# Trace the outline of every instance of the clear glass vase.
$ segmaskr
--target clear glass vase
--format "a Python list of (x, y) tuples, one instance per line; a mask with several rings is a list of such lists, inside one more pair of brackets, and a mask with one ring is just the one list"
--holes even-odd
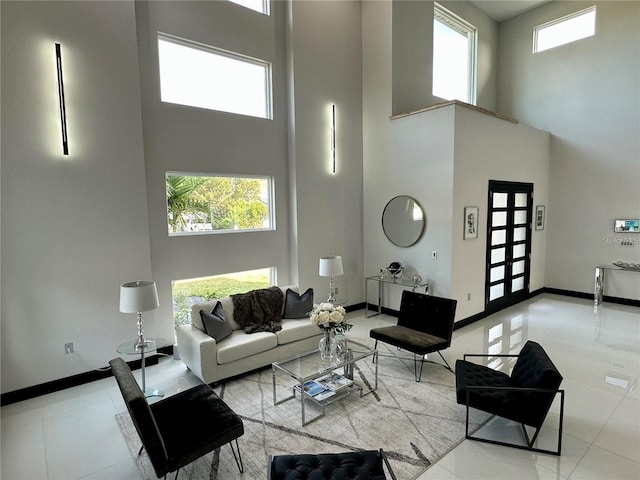
[(332, 362), (336, 358), (336, 354), (337, 348), (338, 343), (335, 337), (335, 333), (333, 329), (323, 329), (323, 337), (319, 341), (319, 349), (322, 360), (326, 362)]

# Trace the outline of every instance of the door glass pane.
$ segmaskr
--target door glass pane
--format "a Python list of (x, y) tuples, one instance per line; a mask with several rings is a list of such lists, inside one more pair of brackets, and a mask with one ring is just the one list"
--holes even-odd
[(491, 252), (491, 264), (494, 264), (502, 262), (505, 260), (505, 250), (506, 250), (503, 246), (503, 248), (492, 249)]
[(490, 282), (492, 282), (504, 279), (504, 265), (496, 267), (490, 269)]
[(515, 207), (527, 207), (528, 195), (527, 193), (516, 193), (515, 196)]
[(495, 227), (506, 226), (507, 218), (507, 212), (501, 211), (499, 212), (493, 212), (492, 215), (492, 226)]
[(518, 277), (518, 278), (512, 280), (512, 292), (518, 291), (523, 289), (524, 287), (524, 277)]
[(522, 224), (526, 224), (527, 220), (527, 214), (526, 210), (519, 210), (514, 212), (514, 224), (517, 225)]
[(506, 208), (507, 206), (508, 193), (494, 193), (493, 196), (493, 208)]
[(506, 241), (506, 231), (504, 230), (496, 230), (498, 231), (493, 231), (491, 235), (491, 245), (497, 245), (504, 244)]
[(514, 242), (523, 241), (526, 239), (526, 227), (520, 227), (514, 229), (513, 238)]
[(514, 245), (512, 252), (512, 256), (513, 260), (521, 258), (525, 256), (525, 244), (517, 244), (519, 245)]
[(520, 274), (524, 272), (525, 260), (520, 260), (522, 261), (514, 262), (512, 266), (512, 270), (511, 275), (516, 275)]
[(501, 297), (504, 295), (504, 284), (498, 284), (491, 287), (490, 288), (489, 296), (491, 301)]

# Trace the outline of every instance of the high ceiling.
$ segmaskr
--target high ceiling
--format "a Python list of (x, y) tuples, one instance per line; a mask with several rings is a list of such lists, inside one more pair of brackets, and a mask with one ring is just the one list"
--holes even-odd
[(490, 17), (498, 22), (508, 19), (540, 5), (548, 2), (548, 0), (473, 0), (469, 1), (476, 6)]

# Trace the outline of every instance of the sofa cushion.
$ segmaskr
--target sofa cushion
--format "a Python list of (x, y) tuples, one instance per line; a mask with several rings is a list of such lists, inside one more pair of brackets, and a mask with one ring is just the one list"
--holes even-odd
[(234, 330), (230, 336), (217, 345), (217, 364), (224, 364), (245, 358), (271, 349), (277, 347), (277, 339), (275, 334), (266, 332), (258, 332), (251, 335), (247, 335), (241, 330)]
[(320, 335), (322, 333), (318, 326), (313, 324), (309, 321), (301, 321), (298, 319), (282, 319), (282, 330), (276, 333), (278, 345), (290, 343), (307, 338)]
[(313, 308), (313, 301), (314, 293), (312, 288), (308, 288), (302, 295), (290, 289), (286, 289), (284, 311), (282, 318), (284, 319), (298, 318), (308, 318), (308, 314)]
[(200, 316), (199, 311), (202, 310), (209, 312), (213, 311), (217, 303), (220, 302), (224, 311), (225, 321), (228, 322), (233, 330), (241, 329), (242, 328), (234, 319), (234, 312), (233, 303), (230, 297), (221, 297), (223, 298), (209, 300), (192, 305), (191, 310), (191, 321), (193, 326), (204, 332), (205, 330), (204, 325)]
[(206, 333), (218, 342), (232, 334), (232, 328), (228, 322), (226, 322), (223, 308), (221, 303), (219, 300), (211, 313), (207, 312), (204, 310), (200, 310), (200, 314)]

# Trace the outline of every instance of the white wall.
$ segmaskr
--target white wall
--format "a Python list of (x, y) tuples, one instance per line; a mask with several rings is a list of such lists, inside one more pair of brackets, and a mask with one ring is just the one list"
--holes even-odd
[[(344, 275), (336, 278), (337, 302), (350, 305), (361, 302), (363, 287), (363, 244), (362, 111), (362, 46), (360, 41), (362, 25), (361, 3), (357, 1), (321, 1), (305, 2), (293, 1), (291, 14), (292, 28), (290, 35), (292, 54), (294, 128), (291, 132), (293, 145), (292, 159), (295, 174), (296, 241), (298, 270), (301, 288), (313, 287), (316, 301), (327, 299), (329, 279), (318, 276), (319, 257), (334, 254), (342, 255)], [(337, 171), (332, 175), (330, 167), (330, 104), (336, 104), (336, 131)]]
[[(381, 255), (386, 254), (388, 260), (380, 266), (387, 266), (392, 261), (399, 261), (408, 268), (417, 271), (425, 281), (430, 281), (430, 294), (447, 297), (451, 295), (452, 237), (454, 174), (454, 159), (455, 125), (453, 108), (443, 108), (391, 120), (391, 158), (395, 160), (381, 171), (381, 179), (387, 187), (379, 198), (379, 213), (393, 196), (404, 194), (414, 197), (423, 208), (426, 220), (426, 228), (420, 240), (413, 246), (405, 248), (395, 246), (383, 236)], [(400, 290), (389, 290), (389, 299), (397, 298), (395, 304), (399, 306)], [(432, 258), (432, 251), (437, 251), (437, 259)]]
[[(104, 367), (109, 359), (116, 357), (115, 346), (136, 336), (135, 316), (119, 313), (119, 285), (123, 282), (151, 277), (140, 101), (140, 90), (133, 2), (1, 2), (2, 13), (2, 307), (2, 393)], [(54, 42), (61, 42), (68, 121), (70, 156), (62, 156), (54, 49)], [(64, 355), (64, 343), (74, 342), (76, 355)], [(153, 323), (153, 311), (144, 316), (149, 325)]]
[[(172, 339), (171, 280), (273, 266), (278, 270), (278, 283), (314, 287), (320, 300), (328, 294), (328, 279), (318, 277), (318, 257), (332, 253), (343, 255), (345, 275), (338, 278), (339, 300), (349, 305), (362, 299), (362, 153), (361, 46), (359, 41), (361, 25), (360, 2), (296, 2), (289, 17), (286, 2), (273, 2), (269, 18), (227, 2), (2, 2), (2, 393), (13, 391), (106, 366), (117, 345), (136, 336), (135, 316), (118, 313), (119, 283), (151, 277), (157, 281), (161, 307), (144, 315), (146, 335)], [(155, 32), (159, 30), (273, 62), (274, 120), (265, 120), (160, 103)], [(166, 224), (165, 171), (274, 175), (277, 231), (169, 238)], [(71, 156), (61, 158), (53, 41), (62, 42), (68, 105)], [(329, 133), (325, 105), (331, 101), (338, 106), (338, 174), (328, 175), (325, 169)], [(64, 357), (65, 342), (75, 343), (76, 355)]]
[[(456, 104), (455, 109), (455, 163), (453, 205), (452, 289), (450, 295), (458, 300), (456, 319), (463, 319), (484, 311), (487, 221), (489, 180), (534, 183), (533, 212), (536, 205), (548, 204), (549, 188), (549, 134), (520, 123), (516, 124), (486, 115)], [(533, 292), (545, 286), (545, 266), (548, 229), (538, 230), (532, 229), (531, 265), (529, 290)], [(464, 206), (479, 206), (478, 238), (463, 240)]]
[[(593, 292), (594, 266), (619, 260), (640, 263), (640, 236), (636, 234), (619, 235), (613, 232), (613, 219), (623, 217), (640, 218), (640, 50), (640, 2), (611, 1), (601, 2), (560, 1), (550, 3), (500, 24), (499, 110), (533, 126), (551, 132), (550, 194), (547, 209), (548, 250), (546, 266), (545, 286), (587, 293)], [(597, 5), (596, 35), (592, 37), (537, 54), (532, 54), (532, 30), (535, 26), (590, 6)], [(610, 275), (606, 294), (636, 300), (640, 299), (640, 275), (622, 272)], [(627, 248), (614, 242), (621, 238), (633, 239), (635, 245)]]
[[(160, 298), (165, 299), (158, 310), (163, 334), (173, 338), (172, 281), (276, 266), (279, 285), (291, 284), (289, 248), (290, 236), (289, 196), (287, 150), (287, 123), (284, 28), (284, 9), (282, 3), (275, 3), (271, 16), (267, 16), (229, 2), (167, 2), (138, 2), (136, 9), (141, 72), (143, 84), (143, 112), (152, 264)], [(263, 119), (160, 102), (158, 77), (157, 32), (161, 32), (268, 61), (273, 64), (273, 120)], [(165, 175), (168, 170), (209, 174), (265, 175), (275, 177), (276, 231), (249, 232), (169, 237), (167, 229)]]

